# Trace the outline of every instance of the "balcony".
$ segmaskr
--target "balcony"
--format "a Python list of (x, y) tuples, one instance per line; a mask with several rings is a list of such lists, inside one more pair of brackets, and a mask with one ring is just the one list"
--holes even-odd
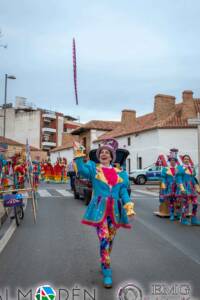
[(47, 148), (56, 147), (56, 143), (54, 142), (47, 141), (43, 141), (42, 143), (42, 147), (45, 148)]
[(53, 114), (49, 113), (46, 113), (41, 116), (44, 118), (46, 119), (44, 120), (51, 119), (56, 119), (56, 115), (52, 113)]
[(48, 118), (45, 118), (43, 119), (44, 123), (48, 123), (48, 124), (52, 122), (52, 120)]
[(46, 127), (42, 128), (42, 130), (43, 134), (44, 132), (55, 133), (56, 133), (56, 129), (48, 127)]

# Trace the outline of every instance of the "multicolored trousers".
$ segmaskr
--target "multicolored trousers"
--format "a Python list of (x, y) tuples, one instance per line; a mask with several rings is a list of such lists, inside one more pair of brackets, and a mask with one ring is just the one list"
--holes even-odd
[(173, 195), (168, 198), (169, 203), (169, 207), (170, 215), (174, 215), (175, 211), (176, 211), (177, 214), (180, 214), (181, 203), (179, 199), (175, 197), (177, 196)]
[(198, 200), (197, 196), (193, 196), (195, 197), (184, 197), (182, 200), (182, 218), (186, 218), (187, 214), (188, 216), (189, 210), (189, 204), (191, 200), (192, 206), (192, 216), (196, 216), (198, 207)]
[(101, 225), (97, 227), (97, 233), (100, 243), (100, 259), (102, 267), (106, 269), (109, 268), (110, 268), (110, 256), (112, 249), (114, 237), (115, 237), (117, 229), (116, 227), (109, 216), (107, 216), (107, 217)]

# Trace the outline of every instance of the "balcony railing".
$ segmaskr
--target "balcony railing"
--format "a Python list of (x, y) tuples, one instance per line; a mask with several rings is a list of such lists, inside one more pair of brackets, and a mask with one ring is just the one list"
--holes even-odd
[(56, 147), (56, 143), (55, 142), (47, 141), (43, 141), (42, 144), (43, 147)]
[(43, 134), (45, 132), (55, 133), (56, 131), (56, 129), (54, 128), (47, 127), (43, 127), (42, 130)]
[(56, 119), (56, 115), (54, 114), (48, 113), (46, 113), (42, 115), (43, 118), (48, 119)]

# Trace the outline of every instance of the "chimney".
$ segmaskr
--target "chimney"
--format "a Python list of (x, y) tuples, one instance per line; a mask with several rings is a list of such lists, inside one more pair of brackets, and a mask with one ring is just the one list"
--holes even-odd
[(175, 112), (175, 97), (173, 96), (160, 94), (156, 94), (158, 95), (155, 95), (154, 106), (154, 112), (157, 120), (163, 120), (167, 118), (171, 113)]
[(132, 129), (130, 128), (135, 128), (136, 126), (136, 112), (137, 111), (133, 110), (126, 109), (122, 111), (121, 122), (124, 127), (128, 128)]
[(190, 90), (184, 90), (182, 94), (183, 104), (182, 113), (182, 117), (186, 119), (196, 117), (197, 115), (194, 102), (193, 96), (193, 92)]

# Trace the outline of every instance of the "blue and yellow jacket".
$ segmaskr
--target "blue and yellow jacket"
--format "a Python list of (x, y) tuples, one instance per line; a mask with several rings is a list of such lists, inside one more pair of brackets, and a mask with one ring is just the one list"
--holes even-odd
[(177, 180), (178, 190), (178, 194), (184, 193), (187, 197), (196, 197), (197, 195), (197, 191), (198, 193), (200, 192), (200, 188), (199, 185), (195, 179), (196, 175), (195, 169), (192, 167), (182, 166), (178, 166)]
[(108, 210), (111, 215), (112, 220), (117, 227), (122, 227), (129, 228), (132, 226), (129, 224), (128, 215), (131, 214), (135, 214), (133, 210), (133, 204), (131, 201), (127, 191), (128, 182), (129, 182), (127, 173), (121, 168), (115, 168), (118, 176), (117, 183), (111, 187), (108, 183), (105, 177), (102, 169), (100, 165), (96, 164), (92, 161), (89, 161), (86, 163), (83, 162), (83, 157), (76, 157), (75, 160), (78, 171), (82, 176), (88, 179), (92, 182), (93, 191), (92, 194), (92, 198), (88, 206), (83, 218), (82, 223), (93, 226), (97, 226), (101, 224), (107, 216)]
[(161, 183), (160, 188), (161, 186), (161, 191), (160, 191), (164, 198), (172, 197), (176, 196), (177, 190), (177, 183), (176, 185), (178, 169), (177, 165), (174, 169), (175, 169), (175, 174), (172, 173), (171, 168), (169, 165), (168, 167), (164, 167), (162, 168), (161, 177)]

